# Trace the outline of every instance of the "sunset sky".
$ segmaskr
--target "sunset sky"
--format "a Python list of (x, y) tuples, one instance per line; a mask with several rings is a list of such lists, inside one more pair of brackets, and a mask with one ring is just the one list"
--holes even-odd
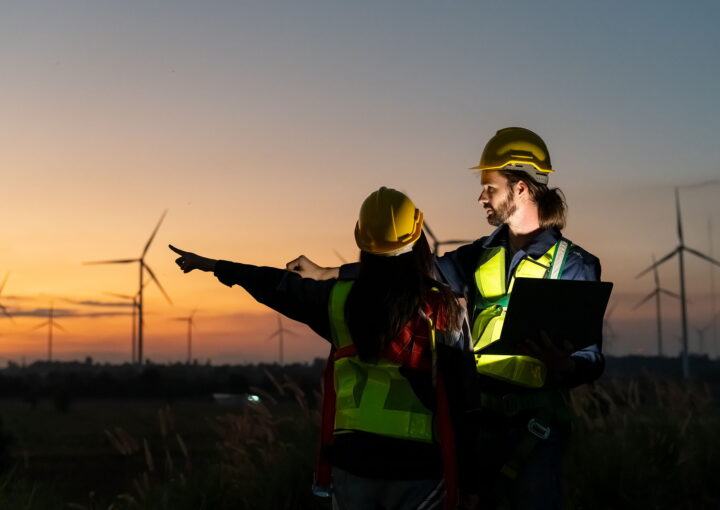
[[(15, 318), (14, 323), (0, 315), (0, 361), (45, 358), (47, 330), (33, 328), (45, 320), (51, 300), (66, 331), (56, 331), (55, 358), (122, 362), (130, 358), (130, 309), (104, 292), (131, 294), (137, 291), (137, 265), (86, 266), (83, 261), (138, 257), (164, 209), (169, 211), (146, 258), (175, 304), (171, 307), (152, 283), (146, 290), (146, 356), (157, 362), (185, 359), (185, 324), (170, 319), (185, 316), (197, 307), (194, 355), (214, 362), (275, 361), (276, 342), (263, 340), (276, 328), (276, 317), (238, 288), (228, 289), (207, 273), (181, 274), (167, 243), (214, 258), (281, 267), (302, 252), (325, 266), (358, 256), (352, 232), (362, 198), (381, 185), (403, 189), (414, 199), (439, 237), (476, 238), (491, 232), (478, 205), (479, 179), (467, 168), (476, 165), (485, 142), (502, 126), (523, 126), (538, 132), (548, 144), (556, 171), (549, 182), (565, 191), (571, 212), (565, 235), (602, 259), (604, 280), (614, 281), (611, 354), (654, 353), (654, 306), (631, 309), (654, 286), (650, 275), (636, 281), (636, 274), (677, 245), (673, 188), (720, 179), (719, 2), (423, 1), (115, 1), (3, 1), (0, 23), (0, 173), (2, 177), (0, 279), (10, 273), (0, 301)], [(686, 243), (720, 259), (720, 183), (681, 189)], [(692, 348), (697, 349), (696, 328), (710, 324), (710, 278), (720, 290), (720, 271), (688, 255), (687, 271)], [(326, 354), (327, 344), (302, 325), (286, 322), (299, 336), (287, 338), (286, 360), (302, 361)], [(678, 306), (669, 297), (664, 304), (667, 351), (679, 350)], [(662, 266), (663, 287), (678, 291), (677, 261)]]

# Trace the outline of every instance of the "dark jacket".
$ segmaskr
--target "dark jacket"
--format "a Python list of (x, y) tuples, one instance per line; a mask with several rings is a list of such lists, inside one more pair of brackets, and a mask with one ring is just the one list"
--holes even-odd
[[(436, 268), (441, 280), (448, 284), (456, 293), (465, 297), (468, 304), (474, 303), (477, 291), (474, 274), (483, 250), (500, 246), (509, 248), (507, 225), (501, 225), (490, 235), (446, 253), (436, 259)], [(605, 360), (601, 350), (601, 345), (593, 345), (574, 353), (572, 357), (576, 365), (576, 372), (570, 376), (560, 376), (556, 374), (549, 374), (554, 383), (569, 387), (591, 382), (598, 378), (604, 370)], [(562, 279), (573, 280), (600, 281), (601, 267), (598, 258), (573, 243), (565, 263)], [(509, 277), (513, 275), (520, 261), (526, 257), (539, 258), (549, 250), (561, 237), (561, 232), (556, 229), (542, 229), (524, 250), (520, 250), (507, 260), (508, 265), (506, 273)], [(340, 274), (341, 278), (351, 278), (357, 274), (357, 264), (347, 264), (341, 267)], [(500, 390), (505, 389), (509, 391), (514, 388), (504, 383), (499, 384), (479, 376), (489, 388)], [(471, 321), (474, 317), (473, 310), (468, 310)]]
[[(321, 337), (331, 342), (332, 338), (328, 313), (328, 304), (335, 279), (320, 281), (304, 278), (294, 273), (276, 268), (256, 266), (225, 261), (218, 261), (214, 274), (225, 286), (240, 285), (259, 302), (292, 319), (306, 324)], [(386, 479), (432, 479), (442, 477), (442, 465), (438, 446), (359, 432), (336, 436), (330, 456), (333, 464), (358, 476)], [(449, 403), (458, 441), (462, 441), (470, 432), (463, 429), (462, 411), (468, 404), (462, 400), (474, 377), (474, 367), (470, 350), (470, 340), (462, 334), (438, 334), (438, 365), (440, 373), (454, 375), (445, 378)], [(413, 385), (415, 391), (423, 402), (433, 401), (432, 396), (425, 393), (432, 391), (431, 386)], [(459, 463), (471, 462), (472, 458), (459, 448)]]

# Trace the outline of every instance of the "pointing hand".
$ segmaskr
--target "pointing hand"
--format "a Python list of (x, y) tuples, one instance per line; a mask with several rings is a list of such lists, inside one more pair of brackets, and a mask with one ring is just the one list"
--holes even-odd
[(194, 253), (181, 250), (171, 245), (168, 245), (171, 250), (180, 255), (175, 261), (184, 273), (188, 273), (194, 269), (197, 269), (209, 272), (214, 271), (217, 260), (200, 256)]

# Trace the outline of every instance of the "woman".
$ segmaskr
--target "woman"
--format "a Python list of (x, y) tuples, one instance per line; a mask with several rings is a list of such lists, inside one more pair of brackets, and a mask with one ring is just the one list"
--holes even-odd
[[(448, 508), (456, 503), (457, 462), (454, 453), (456, 438), (466, 444), (461, 419), (464, 389), (474, 376), (474, 363), (466, 337), (462, 333), (463, 312), (450, 290), (433, 279), (433, 258), (422, 229), (423, 214), (405, 194), (383, 187), (371, 194), (362, 205), (354, 236), (361, 251), (358, 279), (313, 281), (284, 270), (213, 260), (169, 246), (181, 256), (175, 261), (186, 274), (195, 269), (213, 272), (223, 284), (243, 286), (255, 299), (294, 320), (304, 322), (332, 345), (326, 374), (322, 458), (316, 475), (321, 486), (325, 482), (325, 466), (332, 465), (334, 508), (344, 510), (375, 508), (393, 509), (440, 508), (444, 501)], [(464, 463), (466, 447), (457, 450)]]

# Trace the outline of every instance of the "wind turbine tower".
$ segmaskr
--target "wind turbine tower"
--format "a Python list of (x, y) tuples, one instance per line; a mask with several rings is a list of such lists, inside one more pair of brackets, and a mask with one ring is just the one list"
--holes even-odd
[(192, 331), (194, 327), (194, 316), (197, 310), (198, 309), (194, 309), (189, 316), (185, 317), (178, 317), (171, 320), (178, 321), (183, 321), (187, 322), (187, 363), (190, 364), (192, 363)]
[(656, 262), (654, 254), (652, 257), (653, 265), (653, 272), (655, 284), (655, 289), (638, 303), (633, 309), (634, 311), (641, 306), (651, 298), (655, 297), (656, 307), (657, 332), (658, 350), (658, 357), (664, 357), (662, 335), (661, 307), (661, 294), (663, 293), (675, 298), (679, 299), (678, 295), (668, 290), (661, 288), (660, 284), (658, 268), (655, 264)]
[[(138, 302), (139, 292), (134, 296), (116, 293), (106, 292), (105, 295), (113, 296), (131, 301), (132, 313), (131, 347), (131, 363), (135, 363), (137, 355), (137, 340), (136, 342), (137, 335), (136, 331)], [(144, 284), (147, 285), (148, 281)]]
[(52, 362), (53, 358), (53, 329), (57, 328), (64, 332), (66, 331), (62, 326), (55, 321), (54, 316), (54, 306), (52, 300), (49, 309), (48, 320), (38, 325), (30, 330), (33, 331), (39, 329), (43, 327), (48, 326), (48, 356), (47, 358), (48, 362)]
[[(710, 268), (710, 295), (711, 307), (710, 316), (713, 317), (712, 323), (712, 340), (714, 357), (717, 359), (719, 355), (717, 341), (717, 321), (715, 320), (716, 312), (715, 289), (715, 283), (714, 279), (715, 267), (711, 265)], [(708, 218), (708, 230), (709, 252), (709, 256), (713, 258), (712, 220)]]
[(281, 316), (280, 314), (277, 314), (278, 329), (265, 340), (269, 340), (277, 336), (278, 338), (278, 355), (279, 365), (282, 366), (284, 365), (284, 333), (288, 333), (292, 335), (296, 335), (298, 334), (284, 327)]
[(167, 212), (167, 210), (161, 215), (160, 219), (147, 242), (139, 258), (86, 262), (87, 265), (106, 264), (125, 264), (138, 262), (139, 268), (139, 288), (137, 302), (137, 309), (138, 313), (137, 324), (137, 360), (139, 364), (143, 364), (144, 344), (144, 339), (143, 335), (144, 329), (144, 313), (143, 300), (144, 274), (145, 270), (158, 287), (168, 303), (172, 305), (172, 302), (152, 270), (145, 261), (145, 257), (158, 230)]
[(686, 380), (690, 377), (689, 364), (688, 339), (687, 306), (685, 282), (684, 254), (686, 251), (712, 264), (720, 266), (720, 262), (694, 249), (685, 246), (684, 242), (679, 195), (679, 188), (675, 186), (676, 219), (677, 223), (678, 245), (674, 250), (649, 267), (644, 270), (635, 277), (638, 278), (667, 261), (676, 255), (678, 256), (679, 270), (680, 295), (682, 334), (682, 368), (683, 376)]

